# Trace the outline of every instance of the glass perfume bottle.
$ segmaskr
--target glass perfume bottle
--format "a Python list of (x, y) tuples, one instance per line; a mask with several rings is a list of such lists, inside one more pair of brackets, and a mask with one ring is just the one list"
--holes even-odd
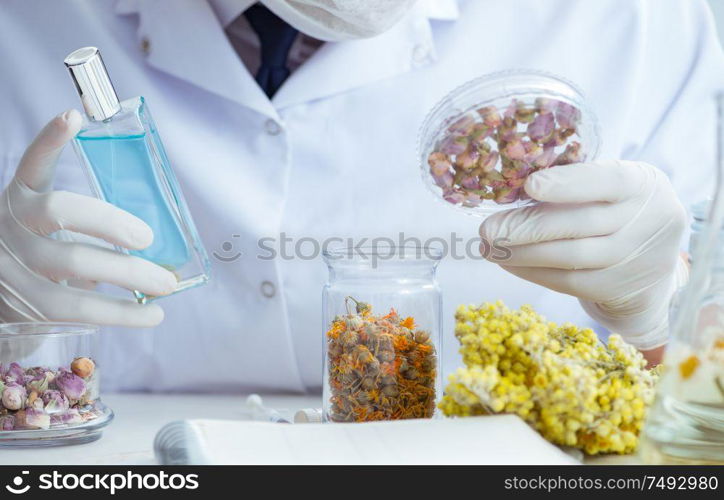
[(724, 246), (724, 121), (724, 96), (719, 97), (719, 119), (717, 188), (713, 202), (695, 205), (690, 247), (693, 263), (689, 284), (673, 301), (671, 311), (671, 336), (664, 358), (664, 372), (658, 385), (656, 399), (650, 411), (642, 437), (641, 454), (643, 462), (657, 464), (724, 464)]
[[(87, 172), (92, 189), (96, 196), (140, 218), (150, 226), (154, 234), (153, 244), (142, 250), (130, 251), (117, 247), (119, 251), (146, 259), (168, 269), (177, 275), (178, 285), (175, 293), (204, 283), (209, 280), (210, 264), (169, 161), (144, 97), (134, 97), (123, 101), (119, 101), (98, 49), (94, 47), (84, 47), (69, 54), (65, 61), (81, 99), (86, 114), (84, 126), (74, 139), (74, 147)], [(142, 303), (153, 298), (134, 290), (137, 300)]]

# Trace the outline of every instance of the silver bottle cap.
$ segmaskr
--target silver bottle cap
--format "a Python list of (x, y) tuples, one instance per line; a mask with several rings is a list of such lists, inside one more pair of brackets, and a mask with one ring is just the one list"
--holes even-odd
[(99, 51), (96, 47), (84, 47), (74, 51), (65, 58), (64, 62), (69, 71), (78, 92), (87, 115), (92, 121), (103, 121), (113, 116), (121, 110), (120, 103)]

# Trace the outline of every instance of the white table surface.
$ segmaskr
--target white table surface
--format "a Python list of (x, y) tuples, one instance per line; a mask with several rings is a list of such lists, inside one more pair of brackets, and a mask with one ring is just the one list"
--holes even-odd
[[(0, 449), (0, 465), (156, 465), (153, 453), (153, 441), (157, 432), (168, 422), (188, 418), (247, 419), (246, 395), (106, 394), (102, 400), (115, 412), (115, 419), (105, 430), (100, 440), (82, 445), (32, 449)], [(298, 409), (319, 407), (322, 401), (319, 396), (268, 395), (263, 397), (264, 405), (276, 409), (283, 415), (291, 418)], [(600, 464), (630, 463), (635, 462), (635, 457), (618, 457), (612, 456), (592, 459), (585, 462)]]
[[(156, 433), (166, 424), (175, 420), (200, 418), (246, 419), (246, 395), (105, 394), (102, 401), (114, 411), (115, 417), (99, 440), (88, 444), (32, 449), (0, 449), (0, 465), (103, 465), (120, 464), (151, 465), (156, 464), (153, 453), (153, 443)], [(264, 405), (277, 409), (285, 416), (292, 416), (297, 409), (320, 406), (321, 400), (319, 396), (270, 396), (263, 396)]]

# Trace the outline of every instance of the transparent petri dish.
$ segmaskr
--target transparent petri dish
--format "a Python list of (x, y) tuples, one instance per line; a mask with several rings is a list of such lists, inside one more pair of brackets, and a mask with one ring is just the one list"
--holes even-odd
[(100, 396), (100, 369), (95, 361), (98, 339), (98, 328), (94, 325), (62, 323), (10, 323), (0, 325), (0, 447), (42, 447), (85, 443), (100, 439), (103, 430), (113, 418), (113, 411), (102, 403)]
[(533, 203), (523, 187), (528, 176), (536, 171), (555, 166), (595, 159), (599, 150), (600, 138), (596, 117), (586, 103), (582, 93), (574, 84), (553, 74), (531, 70), (510, 70), (486, 75), (468, 82), (452, 91), (429, 112), (421, 128), (418, 147), (423, 181), (439, 201), (473, 215), (486, 216), (492, 213)]

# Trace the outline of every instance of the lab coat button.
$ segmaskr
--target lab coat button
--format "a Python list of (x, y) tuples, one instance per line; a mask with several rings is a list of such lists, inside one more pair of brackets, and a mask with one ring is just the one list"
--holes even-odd
[(424, 45), (419, 44), (414, 47), (412, 56), (414, 63), (421, 64), (427, 61), (430, 55), (429, 49)]
[(260, 289), (263, 296), (267, 298), (271, 298), (275, 296), (276, 290), (276, 286), (270, 281), (266, 280), (261, 283)]
[(265, 128), (267, 133), (274, 136), (279, 134), (281, 132), (281, 128), (279, 124), (274, 120), (272, 119), (268, 119), (265, 123)]

